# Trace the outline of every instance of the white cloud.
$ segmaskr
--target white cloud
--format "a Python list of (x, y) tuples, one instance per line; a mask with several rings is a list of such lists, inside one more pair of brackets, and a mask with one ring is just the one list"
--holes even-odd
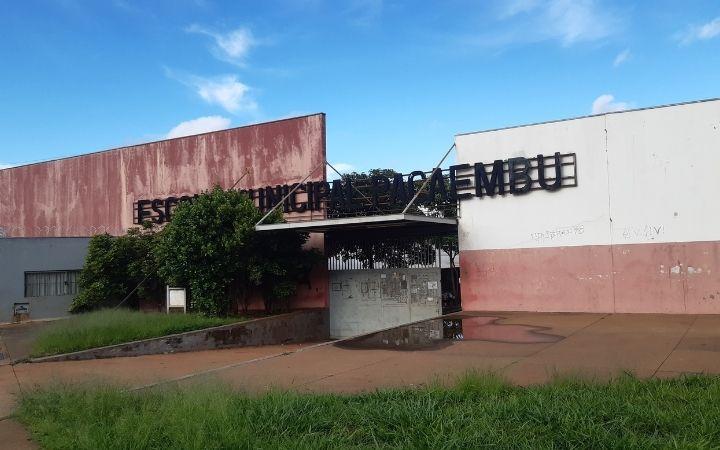
[(603, 94), (598, 97), (593, 101), (591, 113), (594, 114), (600, 114), (612, 112), (624, 111), (630, 109), (634, 107), (632, 103), (616, 101), (613, 95), (609, 94)]
[(504, 2), (502, 6), (502, 10), (500, 16), (502, 18), (506, 18), (514, 16), (520, 14), (529, 12), (537, 8), (541, 4), (540, 0), (513, 0)]
[(582, 41), (595, 41), (606, 37), (613, 33), (615, 26), (616, 18), (607, 12), (597, 7), (594, 0), (553, 0), (548, 3), (544, 15), (552, 35), (561, 40), (564, 45), (570, 45)]
[(230, 126), (231, 120), (228, 118), (220, 116), (207, 116), (182, 122), (170, 130), (165, 136), (167, 139), (198, 134), (226, 129)]
[(196, 25), (192, 25), (185, 30), (188, 32), (202, 34), (212, 37), (215, 43), (212, 49), (214, 55), (219, 59), (239, 65), (244, 65), (245, 59), (251, 48), (257, 44), (257, 40), (253, 36), (252, 32), (247, 28), (241, 27), (226, 33), (221, 33)]
[(238, 80), (236, 76), (232, 75), (228, 75), (213, 79), (197, 78), (195, 84), (198, 94), (202, 98), (210, 104), (218, 104), (228, 111), (234, 113), (241, 111), (255, 110), (257, 106), (255, 102), (248, 98), (249, 87)]
[(710, 22), (697, 26), (691, 26), (683, 32), (676, 34), (676, 39), (678, 39), (681, 44), (689, 44), (696, 41), (712, 39), (720, 35), (720, 17), (717, 17)]
[(613, 67), (617, 67), (626, 62), (630, 59), (631, 55), (631, 53), (629, 49), (625, 49), (616, 56), (613, 62)]
[(354, 25), (362, 27), (368, 27), (374, 25), (381, 18), (384, 7), (384, 0), (351, 0), (349, 3), (349, 7), (345, 10), (345, 14), (350, 17), (350, 22)]
[(250, 97), (251, 88), (238, 80), (237, 76), (233, 75), (225, 75), (217, 77), (209, 78), (191, 75), (178, 74), (166, 68), (166, 75), (194, 89), (198, 95), (209, 104), (217, 105), (232, 113), (251, 112), (257, 110), (257, 103)]
[(17, 164), (12, 164), (0, 163), (0, 170), (15, 167), (16, 165)]
[(510, 2), (502, 2), (498, 16), (500, 22), (494, 29), (474, 40), (482, 45), (494, 47), (547, 41), (558, 41), (564, 46), (570, 46), (580, 42), (589, 42), (602, 40), (615, 34), (620, 30), (622, 23), (621, 17), (613, 10), (603, 5), (596, 0), (517, 0)]
[(348, 163), (338, 162), (340, 163), (333, 163), (332, 165), (336, 170), (342, 174), (351, 172), (355, 170), (354, 166)]

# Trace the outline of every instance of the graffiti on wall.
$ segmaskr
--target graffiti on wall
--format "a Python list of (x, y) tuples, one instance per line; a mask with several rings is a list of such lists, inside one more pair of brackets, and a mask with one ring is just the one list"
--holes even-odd
[(365, 332), (369, 332), (395, 325), (437, 316), (441, 314), (441, 288), (439, 268), (415, 269), (378, 269), (330, 271), (330, 314), (331, 334), (335, 337), (344, 337)]

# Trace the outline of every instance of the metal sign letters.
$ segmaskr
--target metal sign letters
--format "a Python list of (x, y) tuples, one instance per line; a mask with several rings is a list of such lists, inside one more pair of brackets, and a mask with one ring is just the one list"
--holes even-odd
[[(261, 211), (268, 211), (286, 197), (283, 207), (285, 213), (327, 210), (341, 211), (350, 215), (362, 209), (357, 200), (358, 192), (376, 208), (381, 204), (406, 205), (423, 183), (428, 180), (427, 191), (417, 198), (417, 204), (442, 203), (452, 204), (463, 199), (475, 197), (493, 197), (499, 194), (523, 195), (536, 190), (554, 191), (566, 187), (577, 186), (576, 165), (576, 155), (572, 153), (562, 154), (558, 152), (550, 156), (538, 155), (534, 158), (517, 157), (485, 163), (452, 165), (446, 170), (414, 171), (408, 174), (396, 174), (392, 177), (376, 176), (365, 179), (361, 187), (349, 177), (331, 182), (321, 181), (261, 187), (241, 191), (250, 197)], [(148, 221), (163, 223), (171, 219), (173, 209), (183, 201), (192, 201), (198, 195), (138, 200), (134, 205), (134, 223), (139, 224)]]

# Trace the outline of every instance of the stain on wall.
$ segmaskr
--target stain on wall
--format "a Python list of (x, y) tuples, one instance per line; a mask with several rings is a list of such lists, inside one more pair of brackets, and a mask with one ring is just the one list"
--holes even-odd
[(720, 210), (713, 207), (713, 194), (720, 191), (720, 178), (716, 175), (720, 154), (716, 150), (720, 145), (720, 100), (716, 99), (466, 134), (457, 136), (458, 164), (557, 151), (577, 153), (578, 186), (530, 196), (502, 196), (475, 198), (463, 201), (459, 227), (463, 310), (495, 310), (720, 314)]
[(435, 317), (441, 315), (441, 268), (411, 268), (409, 269), (380, 269), (329, 271), (330, 334), (334, 338), (347, 337), (378, 330), (419, 320)]
[[(325, 158), (325, 114), (307, 116), (121, 148), (8, 169), (0, 170), (0, 228), (4, 237), (50, 237), (89, 236), (106, 232), (115, 235), (122, 234), (133, 225), (133, 203), (138, 200), (195, 194), (218, 185), (228, 189), (248, 170), (248, 174), (238, 185), (238, 189), (270, 186), (301, 181), (310, 171), (321, 165)], [(320, 167), (310, 181), (325, 180), (325, 168)]]
[[(0, 237), (86, 237), (103, 233), (122, 235), (133, 225), (133, 204), (138, 200), (197, 194), (218, 185), (229, 189), (247, 170), (247, 175), (237, 184), (237, 190), (301, 182), (313, 169), (317, 169), (308, 181), (320, 181), (326, 178), (324, 162), (326, 156), (325, 114), (307, 116), (120, 148), (24, 166), (0, 170)], [(319, 266), (312, 274), (310, 283), (300, 285), (291, 307), (327, 307), (327, 269)], [(312, 235), (308, 245), (323, 250), (323, 235)]]

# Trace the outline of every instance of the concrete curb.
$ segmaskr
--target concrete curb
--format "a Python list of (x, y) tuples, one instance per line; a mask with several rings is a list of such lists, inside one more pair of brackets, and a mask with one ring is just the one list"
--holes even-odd
[(26, 362), (35, 363), (137, 356), (251, 346), (270, 345), (325, 340), (329, 339), (329, 318), (327, 309), (307, 309), (225, 325), (187, 332), (84, 350), (70, 353), (28, 359)]

